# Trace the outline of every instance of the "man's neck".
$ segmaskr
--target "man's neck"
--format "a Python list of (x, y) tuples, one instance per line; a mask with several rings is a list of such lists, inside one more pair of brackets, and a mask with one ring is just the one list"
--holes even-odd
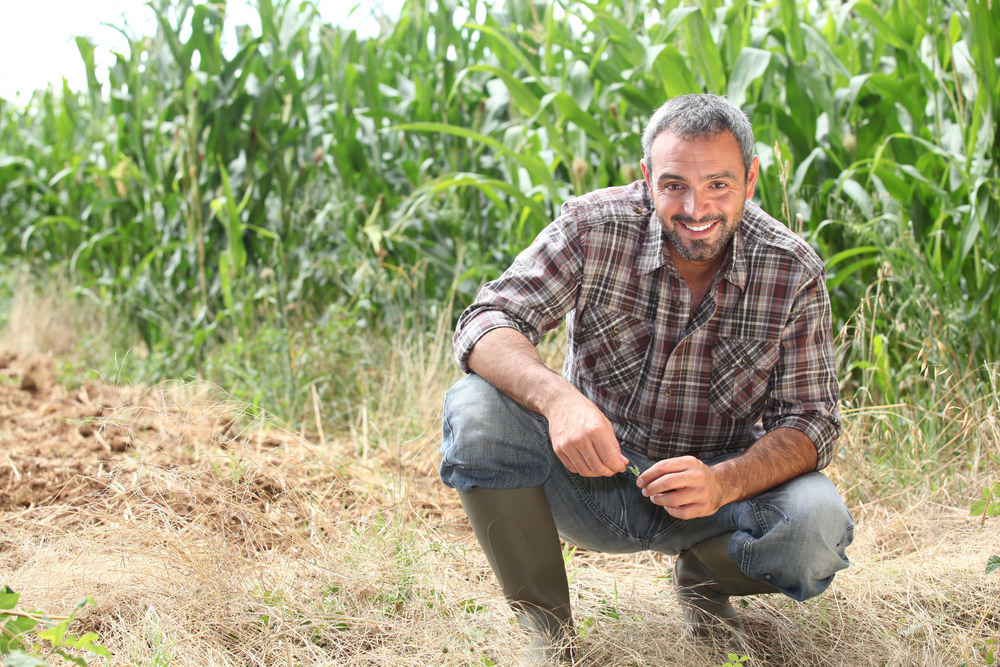
[(710, 289), (716, 275), (725, 262), (728, 252), (728, 248), (716, 258), (707, 262), (697, 262), (685, 259), (667, 242), (671, 259), (680, 276), (684, 280), (692, 294), (692, 312), (694, 312)]

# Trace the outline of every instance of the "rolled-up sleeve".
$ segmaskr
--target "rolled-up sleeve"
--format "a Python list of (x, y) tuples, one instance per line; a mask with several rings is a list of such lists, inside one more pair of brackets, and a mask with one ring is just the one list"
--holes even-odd
[(507, 327), (519, 331), (533, 344), (537, 344), (543, 334), (558, 325), (564, 316), (573, 308), (579, 287), (583, 261), (582, 244), (574, 217), (565, 206), (563, 214), (544, 229), (529, 247), (520, 253), (510, 267), (497, 279), (487, 283), (481, 288), (473, 302), (460, 316), (453, 339), (454, 354), (459, 366), (466, 372), (470, 372), (467, 361), (470, 352), (481, 337), (491, 330)]
[(831, 462), (841, 430), (841, 420), (838, 408), (839, 386), (836, 375), (836, 362), (832, 342), (832, 327), (829, 297), (823, 276), (819, 275), (808, 280), (800, 287), (780, 340), (781, 355), (771, 379), (771, 385), (762, 420), (766, 430), (788, 427), (802, 431), (811, 439), (817, 450), (817, 470), (824, 468)]

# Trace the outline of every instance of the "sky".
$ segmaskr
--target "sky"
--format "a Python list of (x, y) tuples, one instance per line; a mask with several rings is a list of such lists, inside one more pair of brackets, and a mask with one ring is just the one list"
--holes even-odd
[[(126, 49), (124, 38), (114, 29), (102, 24), (109, 23), (121, 26), (123, 16), (136, 34), (149, 34), (156, 30), (152, 10), (141, 0), (0, 0), (0, 98), (25, 102), (32, 91), (54, 84), (61, 87), (62, 77), (66, 78), (73, 89), (82, 90), (86, 87), (84, 67), (74, 40), (76, 35), (87, 35), (98, 45), (97, 62), (99, 71), (113, 61), (111, 51)], [(397, 11), (403, 0), (318, 0), (316, 4), (325, 21), (355, 28), (362, 34), (373, 35), (378, 25), (372, 18), (372, 12), (380, 6), (385, 12)], [(245, 0), (226, 0), (230, 16), (226, 25), (250, 23), (256, 13)]]

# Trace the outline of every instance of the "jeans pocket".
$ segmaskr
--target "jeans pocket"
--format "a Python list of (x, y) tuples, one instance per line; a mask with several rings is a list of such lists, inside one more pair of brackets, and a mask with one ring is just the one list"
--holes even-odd
[(747, 502), (752, 510), (754, 522), (758, 532), (754, 533), (753, 537), (758, 539), (775, 529), (779, 525), (786, 524), (790, 521), (789, 516), (777, 506), (759, 501), (755, 499), (751, 498)]

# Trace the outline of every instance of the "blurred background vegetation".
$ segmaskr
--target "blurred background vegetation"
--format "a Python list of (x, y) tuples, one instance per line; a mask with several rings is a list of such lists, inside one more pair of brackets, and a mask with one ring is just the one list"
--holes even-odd
[[(95, 44), (77, 39), (90, 86), (37, 91), (25, 105), (0, 100), (0, 246), (5, 294), (63, 284), (90, 318), (107, 320), (105, 348), (84, 342), (84, 365), (127, 382), (202, 376), (292, 423), (311, 422), (319, 403), (329, 424), (356, 423), (357, 407), (385, 389), (358, 368), (383, 365), (386, 352), (419, 339), (446, 350), (453, 320), (485, 279), (495, 276), (576, 193), (637, 180), (641, 128), (651, 112), (669, 96), (704, 91), (724, 94), (746, 110), (754, 124), (762, 166), (758, 197), (767, 210), (804, 236), (827, 260), (847, 412), (882, 405), (887, 438), (903, 422), (996, 398), (996, 363), (1000, 353), (1000, 148), (999, 3), (988, 0), (720, 1), (564, 0), (552, 3), (408, 0), (372, 39), (324, 22), (311, 2), (258, 0), (259, 29), (237, 25), (235, 45), (224, 43), (225, 10), (217, 3), (153, 0), (156, 34), (138, 35), (121, 25), (129, 44), (107, 71), (95, 65)], [(921, 448), (953, 447), (958, 434), (939, 419), (927, 421)]]

